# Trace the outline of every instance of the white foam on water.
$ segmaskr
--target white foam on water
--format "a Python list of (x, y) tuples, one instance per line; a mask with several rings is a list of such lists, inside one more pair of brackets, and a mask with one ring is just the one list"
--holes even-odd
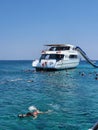
[(32, 111), (36, 110), (38, 109), (34, 106), (31, 106), (27, 108), (29, 109), (27, 110)]
[(23, 79), (20, 78), (16, 78), (18, 79), (13, 79), (9, 81), (11, 82), (21, 81)]
[(50, 104), (50, 105), (53, 109), (58, 110), (60, 109), (60, 106), (57, 104)]

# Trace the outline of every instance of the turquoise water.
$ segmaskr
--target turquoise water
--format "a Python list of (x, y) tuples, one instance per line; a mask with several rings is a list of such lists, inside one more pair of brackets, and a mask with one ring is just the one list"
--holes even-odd
[[(32, 61), (0, 61), (0, 130), (88, 130), (98, 119), (98, 82), (95, 78), (98, 73), (98, 69), (96, 69), (84, 62), (81, 62), (79, 66), (75, 69), (52, 72), (37, 72), (33, 71), (33, 69), (31, 65)], [(20, 113), (24, 113), (28, 112), (28, 107), (33, 105), (35, 106), (42, 111), (51, 110), (52, 110), (52, 112), (47, 114), (39, 115), (37, 119), (33, 120), (32, 117), (20, 119), (16, 116)], [(83, 71), (85, 74), (83, 77), (81, 74)]]

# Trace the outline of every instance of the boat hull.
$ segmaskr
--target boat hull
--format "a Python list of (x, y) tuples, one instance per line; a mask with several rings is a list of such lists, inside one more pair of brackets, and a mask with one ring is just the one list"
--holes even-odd
[[(41, 70), (45, 71), (58, 70), (71, 69), (76, 68), (79, 64), (80, 60), (78, 59), (74, 60), (65, 60), (57, 62), (50, 61), (46, 61), (40, 62), (37, 60), (38, 61), (33, 61), (32, 65), (37, 71), (41, 71)], [(54, 63), (52, 65), (49, 63)]]

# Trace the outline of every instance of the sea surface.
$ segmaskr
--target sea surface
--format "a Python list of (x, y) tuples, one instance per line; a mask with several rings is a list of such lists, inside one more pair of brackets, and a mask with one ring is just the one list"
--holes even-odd
[[(98, 76), (98, 69), (94, 68), (86, 62), (82, 61), (79, 66), (75, 69), (59, 71), (47, 72), (36, 72), (32, 67), (32, 61), (0, 61), (0, 130), (87, 130), (93, 126), (98, 120), (98, 80), (96, 79)], [(46, 114), (39, 115), (36, 119), (31, 118), (33, 117), (20, 118), (19, 119), (18, 114), (22, 113), (26, 113), (29, 111), (28, 108), (30, 106), (34, 106), (38, 108), (39, 110), (43, 111), (52, 110), (50, 113)]]

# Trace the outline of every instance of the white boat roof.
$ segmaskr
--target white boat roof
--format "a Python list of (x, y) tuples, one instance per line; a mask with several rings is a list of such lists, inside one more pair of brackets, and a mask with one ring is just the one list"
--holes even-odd
[(74, 45), (68, 44), (46, 44), (45, 46), (58, 47), (63, 47), (67, 46), (74, 47)]

